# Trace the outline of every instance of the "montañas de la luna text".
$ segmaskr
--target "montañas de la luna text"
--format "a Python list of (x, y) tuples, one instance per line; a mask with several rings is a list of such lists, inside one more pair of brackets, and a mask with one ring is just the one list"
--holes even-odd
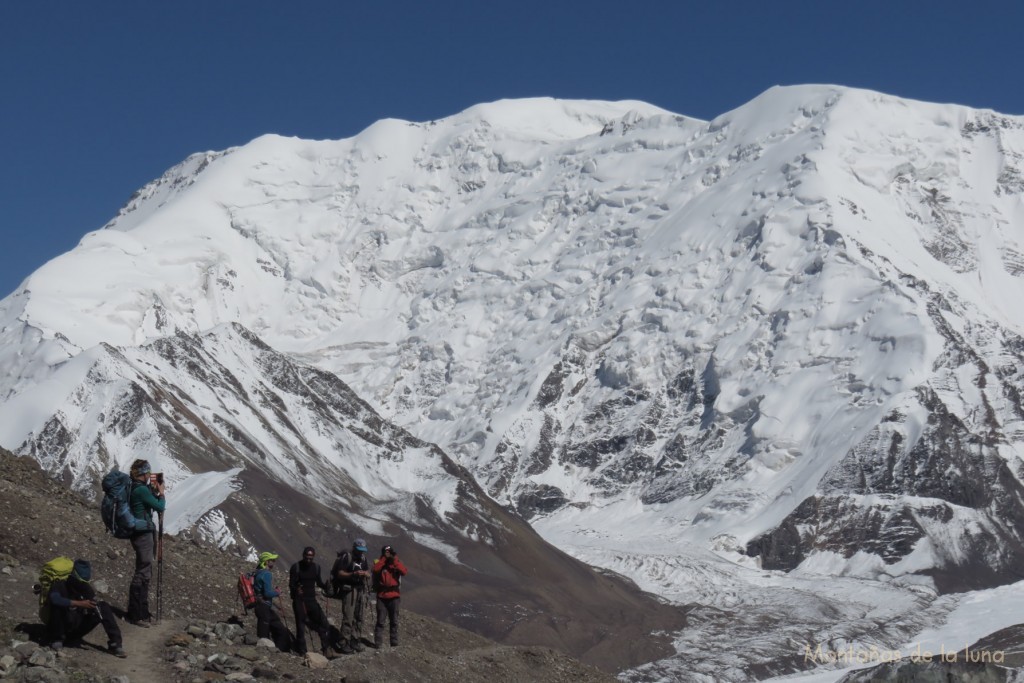
[(960, 649), (947, 649), (943, 643), (936, 653), (919, 645), (905, 651), (880, 648), (873, 645), (869, 647), (849, 645), (845, 648), (835, 649), (819, 644), (813, 647), (808, 643), (804, 648), (804, 659), (805, 663), (824, 664), (863, 664), (882, 663), (908, 660), (912, 662), (958, 662), (1003, 664), (1006, 654), (1001, 650), (972, 649), (966, 644)]

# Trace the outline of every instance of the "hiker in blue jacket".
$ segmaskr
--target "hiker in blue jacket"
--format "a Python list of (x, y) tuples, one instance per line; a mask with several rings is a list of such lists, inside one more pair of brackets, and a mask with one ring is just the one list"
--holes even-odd
[(273, 599), (280, 596), (280, 592), (274, 589), (272, 583), (272, 569), (279, 555), (266, 551), (260, 554), (258, 563), (253, 582), (254, 591), (257, 601), (254, 609), (257, 620), (257, 637), (262, 638), (272, 638), (279, 650), (283, 652), (290, 651), (292, 644), (292, 635), (273, 608)]
[(130, 583), (128, 600), (127, 617), (128, 622), (136, 626), (149, 627), (152, 616), (149, 609), (149, 593), (155, 545), (155, 527), (152, 523), (152, 511), (162, 513), (165, 509), (164, 491), (163, 482), (151, 482), (151, 467), (149, 461), (138, 459), (133, 462), (129, 474), (133, 480), (129, 500), (133, 515), (138, 519), (150, 521), (150, 531), (139, 531), (132, 535), (130, 541), (135, 551), (135, 572)]

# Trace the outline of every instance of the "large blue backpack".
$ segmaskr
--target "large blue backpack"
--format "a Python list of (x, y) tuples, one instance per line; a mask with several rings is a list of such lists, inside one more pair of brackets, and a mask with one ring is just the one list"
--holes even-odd
[(128, 474), (120, 471), (116, 467), (102, 479), (102, 487), (104, 494), (101, 504), (101, 514), (105, 527), (116, 538), (127, 539), (139, 532), (151, 531), (153, 527), (151, 520), (137, 519), (132, 512), (129, 500), (134, 483)]

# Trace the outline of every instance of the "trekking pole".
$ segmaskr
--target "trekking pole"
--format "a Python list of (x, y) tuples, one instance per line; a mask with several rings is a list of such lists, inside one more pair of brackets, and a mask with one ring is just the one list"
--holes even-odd
[(164, 514), (162, 511), (158, 513), (159, 525), (159, 533), (157, 547), (157, 622), (162, 623), (162, 586), (163, 552)]
[[(327, 620), (328, 629), (330, 629), (330, 611), (331, 597), (325, 594), (325, 616)], [(340, 621), (338, 625), (340, 627)]]
[[(308, 631), (310, 632), (308, 636), (310, 645), (313, 645), (312, 634), (312, 623), (309, 617), (308, 609), (300, 586), (298, 594), (300, 603), (302, 610), (302, 624), (305, 632)], [(296, 627), (296, 631), (298, 634), (298, 627), (299, 615), (296, 613), (296, 619), (297, 623)], [(302, 641), (305, 646), (305, 634)]]
[(281, 616), (284, 622), (286, 628), (288, 628), (288, 621), (286, 611), (282, 605), (283, 600), (278, 595), (277, 611)]
[(364, 629), (371, 607), (370, 594), (370, 584), (369, 577), (363, 576), (363, 589), (362, 608), (360, 611), (360, 630), (361, 636), (366, 637), (368, 629)]
[(369, 589), (367, 578), (365, 576), (362, 580), (362, 599), (358, 602), (362, 603), (359, 609), (359, 636), (367, 636), (365, 628), (367, 624), (367, 609), (369, 605), (367, 603), (367, 596)]
[[(320, 637), (321, 643), (321, 649), (324, 649), (329, 646), (330, 634), (329, 609), (330, 603), (330, 598), (326, 595), (324, 596), (325, 602), (322, 613), (324, 619), (322, 627), (326, 627), (325, 630), (328, 635), (328, 643), (325, 643), (322, 637)], [(320, 631), (318, 635), (324, 633), (324, 631)], [(316, 598), (318, 604), (319, 606), (319, 598)]]

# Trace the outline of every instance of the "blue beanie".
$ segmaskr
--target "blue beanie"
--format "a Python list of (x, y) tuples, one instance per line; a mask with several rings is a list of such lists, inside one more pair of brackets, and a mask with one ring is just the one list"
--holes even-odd
[(76, 559), (73, 565), (73, 573), (75, 577), (82, 581), (87, 582), (91, 579), (91, 566), (88, 561), (81, 559)]

